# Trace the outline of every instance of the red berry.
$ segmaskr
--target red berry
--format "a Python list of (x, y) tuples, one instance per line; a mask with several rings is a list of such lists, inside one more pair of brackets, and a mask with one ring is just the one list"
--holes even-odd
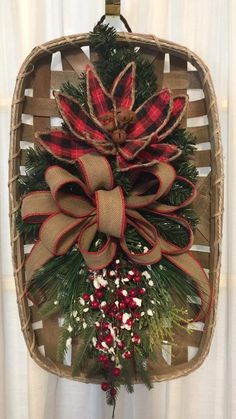
[(118, 313), (116, 317), (118, 321), (120, 321), (121, 323), (123, 316), (121, 313)]
[(125, 304), (129, 305), (130, 301), (131, 301), (130, 297), (126, 297), (124, 301), (125, 301)]
[(141, 294), (139, 295), (144, 295), (146, 291), (146, 289), (144, 288), (140, 288), (139, 293)]
[(104, 355), (102, 354), (101, 355), (100, 354), (98, 358), (99, 362), (104, 362)]
[(133, 356), (132, 355), (130, 351), (126, 351), (126, 353), (125, 351), (123, 355), (125, 359), (129, 359)]
[(104, 321), (103, 323), (102, 321), (101, 327), (104, 329), (108, 329), (109, 325), (108, 323)]
[(124, 344), (123, 342), (119, 342), (117, 345), (119, 349), (123, 349), (125, 345)]
[(104, 294), (102, 290), (100, 290), (100, 289), (96, 291), (95, 294), (96, 298), (100, 299), (103, 298)]
[(128, 326), (132, 326), (133, 325), (133, 321), (130, 317), (126, 322), (126, 323)]
[(102, 384), (101, 382), (101, 388), (103, 391), (107, 391), (110, 387), (110, 386), (107, 382), (103, 382)]
[(136, 343), (134, 344), (139, 344), (140, 342), (140, 336), (136, 334), (135, 334), (132, 339), (132, 342)]
[(112, 373), (115, 377), (119, 377), (121, 373), (121, 369), (117, 367), (118, 368), (114, 368), (112, 372)]
[(89, 301), (90, 297), (90, 295), (86, 293), (85, 294), (84, 293), (82, 297), (85, 301)]
[(98, 358), (100, 362), (104, 362), (105, 363), (109, 361), (109, 360), (108, 356), (104, 354), (100, 354)]
[(125, 302), (120, 302), (119, 307), (121, 308), (119, 309), (125, 310), (126, 306)]
[(141, 318), (141, 314), (138, 312), (134, 312), (133, 315), (134, 318), (138, 320)]
[(135, 301), (131, 299), (129, 303), (129, 307), (132, 309), (136, 308), (137, 306), (136, 302)]
[(134, 280), (135, 283), (140, 283), (141, 281), (141, 274), (136, 274), (133, 280)]
[(110, 334), (106, 336), (105, 335), (105, 340), (106, 344), (111, 345), (113, 341), (113, 338), (111, 334)]
[(137, 290), (135, 289), (131, 289), (129, 293), (129, 294), (131, 297), (135, 297), (137, 294)]
[(95, 300), (93, 302), (92, 300), (90, 304), (93, 309), (98, 309), (99, 307), (99, 302)]
[(117, 390), (115, 388), (111, 388), (110, 393), (112, 397), (115, 397), (117, 393)]

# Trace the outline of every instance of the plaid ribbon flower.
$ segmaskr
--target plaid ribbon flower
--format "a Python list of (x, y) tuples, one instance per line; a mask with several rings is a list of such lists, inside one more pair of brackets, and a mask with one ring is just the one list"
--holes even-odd
[(135, 99), (135, 80), (136, 68), (135, 63), (131, 62), (125, 68), (117, 77), (110, 92), (106, 90), (97, 74), (89, 65), (86, 70), (87, 84), (88, 114), (77, 100), (63, 93), (54, 92), (55, 99), (60, 113), (70, 132), (54, 129), (49, 132), (37, 133), (37, 141), (52, 154), (59, 158), (75, 162), (83, 155), (95, 151), (103, 155), (116, 155), (117, 168), (122, 171), (144, 166), (149, 166), (159, 162), (167, 162), (176, 158), (181, 152), (176, 146), (167, 144), (162, 142), (179, 124), (184, 114), (189, 98), (185, 95), (174, 97), (169, 89), (163, 89), (155, 94), (142, 104), (137, 110), (132, 111)]

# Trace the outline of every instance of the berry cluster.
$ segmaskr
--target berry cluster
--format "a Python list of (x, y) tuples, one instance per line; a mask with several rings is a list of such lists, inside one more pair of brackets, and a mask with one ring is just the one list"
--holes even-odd
[(111, 396), (114, 397), (116, 393), (115, 384), (118, 377), (122, 378), (122, 363), (130, 361), (134, 356), (134, 347), (141, 344), (141, 338), (139, 334), (139, 322), (141, 318), (145, 313), (143, 306), (143, 300), (146, 294), (145, 281), (145, 272), (141, 273), (135, 268), (128, 271), (122, 268), (119, 260), (116, 260), (114, 265), (111, 268), (100, 271), (90, 271), (89, 280), (92, 286), (92, 292), (84, 294), (79, 302), (84, 306), (83, 310), (85, 313), (91, 310), (97, 311), (99, 315), (99, 321), (96, 322), (96, 333), (92, 340), (92, 344), (96, 352), (97, 359), (100, 364), (103, 374), (106, 379), (101, 385), (102, 390), (109, 391)]

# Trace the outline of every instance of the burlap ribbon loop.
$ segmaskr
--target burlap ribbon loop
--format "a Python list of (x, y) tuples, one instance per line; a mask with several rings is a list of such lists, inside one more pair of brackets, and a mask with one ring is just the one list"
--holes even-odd
[[(45, 179), (49, 187), (50, 191), (38, 191), (28, 194), (23, 198), (22, 211), (22, 218), (27, 222), (41, 223), (38, 241), (33, 248), (26, 262), (26, 276), (29, 284), (37, 270), (53, 257), (66, 254), (73, 245), (77, 245), (89, 269), (98, 270), (110, 265), (116, 254), (118, 244), (127, 257), (136, 264), (149, 265), (159, 262), (163, 255), (180, 269), (192, 277), (199, 290), (199, 294), (204, 302), (202, 306), (205, 313), (209, 305), (210, 291), (208, 280), (203, 270), (188, 251), (192, 245), (193, 237), (191, 228), (187, 221), (175, 214), (176, 209), (186, 206), (194, 199), (196, 192), (195, 186), (190, 182), (185, 180), (192, 189), (192, 195), (177, 207), (158, 203), (158, 199), (165, 196), (169, 191), (177, 177), (175, 171), (171, 165), (163, 163), (144, 169), (135, 175), (131, 192), (124, 197), (122, 188), (118, 186), (114, 188), (114, 181), (111, 168), (105, 157), (93, 153), (82, 156), (78, 163), (80, 179), (59, 166), (50, 166), (45, 173)], [(185, 228), (188, 235), (188, 243), (181, 248), (166, 240), (159, 234), (158, 227), (151, 224), (144, 216), (147, 212), (171, 219)], [(136, 230), (138, 234), (147, 244), (144, 249), (130, 250), (126, 241), (125, 233), (127, 225)], [(105, 243), (100, 243), (100, 247), (96, 249), (96, 240), (97, 232), (104, 232), (106, 237)], [(91, 251), (91, 245), (95, 242), (95, 250)], [(186, 268), (186, 263), (192, 266)]]

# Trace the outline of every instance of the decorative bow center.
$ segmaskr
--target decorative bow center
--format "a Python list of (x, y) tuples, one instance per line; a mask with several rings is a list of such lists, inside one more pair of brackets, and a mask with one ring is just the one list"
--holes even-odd
[(95, 192), (96, 206), (97, 221), (97, 225), (98, 231), (102, 232), (110, 236), (118, 238), (123, 238), (126, 224), (125, 205), (125, 201), (123, 193), (121, 187), (117, 187), (109, 191), (101, 190)]

